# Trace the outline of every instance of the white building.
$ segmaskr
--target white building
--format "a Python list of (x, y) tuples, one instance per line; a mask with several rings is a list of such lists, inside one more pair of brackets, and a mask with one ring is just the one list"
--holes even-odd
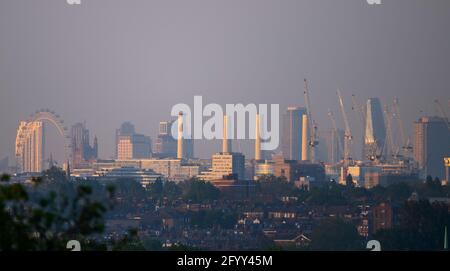
[(230, 152), (231, 153), (217, 153), (212, 156), (212, 166), (210, 170), (202, 172), (198, 177), (202, 180), (209, 181), (222, 179), (226, 176), (232, 175), (232, 174), (236, 176), (236, 179), (245, 179), (245, 157), (243, 154)]
[(19, 127), (17, 131), (16, 142), (16, 154), (17, 164), (20, 172), (40, 172), (43, 170), (44, 148), (44, 126), (43, 122), (39, 121), (28, 122), (26, 121), (21, 121)]
[(182, 181), (194, 177), (198, 175), (200, 171), (200, 166), (191, 164), (183, 164), (180, 159), (159, 159), (152, 158), (148, 159), (136, 159), (120, 160), (98, 161), (93, 165), (95, 170), (103, 169), (107, 169), (125, 167), (133, 167), (145, 170), (146, 169), (152, 170), (157, 173), (162, 175), (169, 180), (174, 181)]

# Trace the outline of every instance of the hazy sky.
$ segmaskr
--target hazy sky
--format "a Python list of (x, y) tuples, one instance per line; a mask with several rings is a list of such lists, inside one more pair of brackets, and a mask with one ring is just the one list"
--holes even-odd
[[(450, 67), (450, 0), (383, 0), (382, 6), (370, 6), (363, 0), (116, 0), (82, 0), (82, 5), (70, 6), (63, 0), (0, 0), (0, 157), (13, 156), (15, 135), (19, 120), (25, 119), (38, 108), (50, 108), (60, 114), (68, 125), (85, 120), (91, 133), (98, 135), (101, 156), (107, 158), (113, 154), (114, 130), (124, 121), (133, 121), (138, 131), (156, 137), (158, 122), (169, 118), (172, 105), (180, 102), (193, 104), (193, 95), (203, 95), (206, 102), (229, 103), (279, 103), (281, 108), (291, 105), (303, 105), (302, 82), (304, 76), (310, 80), (311, 102), (321, 131), (331, 127), (327, 114), (328, 108), (334, 110), (340, 125), (343, 121), (338, 111), (336, 88), (341, 88), (346, 100), (352, 128), (357, 136), (361, 128), (356, 114), (350, 111), (351, 94), (355, 94), (360, 102), (370, 97), (380, 97), (383, 103), (390, 103), (395, 96), (399, 97), (405, 126), (411, 131), (412, 123), (421, 113), (436, 114), (432, 99), (439, 98), (448, 110)], [(62, 140), (57, 139), (55, 129), (48, 129), (48, 151), (61, 158)], [(196, 153), (205, 157), (219, 148), (206, 148), (212, 144), (197, 144)], [(248, 153), (252, 146), (242, 144), (241, 148)]]

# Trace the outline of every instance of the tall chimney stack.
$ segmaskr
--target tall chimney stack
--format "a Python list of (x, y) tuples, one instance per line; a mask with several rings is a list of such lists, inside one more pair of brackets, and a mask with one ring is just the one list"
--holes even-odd
[(303, 114), (302, 119), (302, 139), (301, 144), (302, 148), (301, 159), (304, 161), (308, 160), (308, 116), (305, 114)]
[(256, 122), (255, 120), (256, 126), (255, 144), (255, 160), (261, 160), (261, 146), (260, 129), (260, 115), (258, 114), (256, 114)]
[(183, 114), (181, 111), (178, 116), (178, 128), (177, 147), (177, 157), (178, 159), (182, 159), (183, 157)]
[(230, 153), (231, 151), (231, 142), (229, 142), (228, 135), (228, 116), (226, 115), (224, 115), (223, 120), (223, 137), (222, 152), (225, 153)]

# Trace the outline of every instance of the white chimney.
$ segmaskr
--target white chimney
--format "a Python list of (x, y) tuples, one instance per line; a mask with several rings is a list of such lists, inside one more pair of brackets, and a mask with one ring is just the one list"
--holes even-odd
[(230, 153), (231, 151), (231, 143), (229, 142), (228, 135), (228, 116), (226, 115), (224, 115), (223, 120), (223, 137), (222, 152), (225, 153)]
[(308, 116), (305, 114), (303, 114), (302, 119), (302, 134), (301, 145), (302, 147), (301, 160), (305, 161), (308, 160), (308, 120)]
[(183, 114), (181, 111), (178, 116), (178, 129), (177, 148), (177, 157), (178, 159), (182, 159), (183, 157)]
[(261, 160), (261, 146), (260, 129), (260, 115), (258, 114), (256, 114), (256, 122), (255, 120), (256, 126), (255, 144), (255, 160)]

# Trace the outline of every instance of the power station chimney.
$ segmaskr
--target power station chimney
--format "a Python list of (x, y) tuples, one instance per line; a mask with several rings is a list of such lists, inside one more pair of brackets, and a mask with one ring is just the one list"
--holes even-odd
[(177, 157), (178, 159), (182, 159), (183, 157), (183, 114), (181, 111), (178, 116), (178, 128), (177, 147)]
[(304, 161), (308, 160), (308, 120), (308, 116), (305, 114), (303, 114), (302, 119), (302, 137), (301, 144), (302, 148), (301, 159)]
[(255, 144), (255, 160), (261, 160), (261, 146), (260, 129), (260, 115), (258, 114), (256, 114), (256, 122), (255, 120), (256, 126)]
[(228, 116), (226, 115), (224, 115), (223, 120), (223, 137), (222, 152), (225, 153), (230, 153), (231, 151), (231, 142), (229, 142), (228, 135)]

